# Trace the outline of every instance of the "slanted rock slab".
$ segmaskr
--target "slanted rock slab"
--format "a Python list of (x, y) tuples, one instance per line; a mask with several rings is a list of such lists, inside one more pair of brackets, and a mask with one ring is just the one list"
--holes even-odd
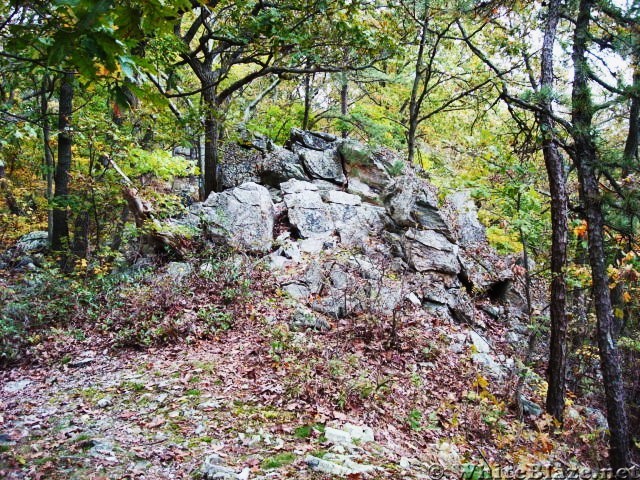
[(461, 268), (458, 258), (458, 246), (450, 242), (445, 235), (433, 230), (423, 230), (409, 229), (405, 235), (404, 254), (408, 262), (416, 271), (421, 272), (434, 271), (453, 274), (455, 275), (459, 273)]

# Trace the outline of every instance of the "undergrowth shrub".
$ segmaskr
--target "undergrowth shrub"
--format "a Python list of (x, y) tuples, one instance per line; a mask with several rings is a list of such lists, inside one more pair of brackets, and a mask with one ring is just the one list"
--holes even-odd
[(243, 256), (226, 249), (214, 249), (198, 253), (198, 259), (192, 262), (192, 272), (181, 278), (173, 278), (167, 275), (149, 275), (141, 282), (117, 289), (103, 299), (102, 303), (113, 306), (99, 322), (102, 332), (110, 336), (115, 346), (141, 348), (176, 342), (210, 338), (232, 327), (238, 315), (243, 315), (253, 278), (260, 278), (262, 270), (254, 264), (250, 257)]
[[(72, 275), (63, 275), (58, 269), (49, 267), (28, 276), (24, 281), (11, 289), (3, 288), (0, 294), (0, 364), (8, 364), (20, 359), (29, 348), (47, 338), (47, 332), (63, 329), (79, 330), (98, 334), (114, 347), (144, 348), (178, 342), (210, 338), (232, 328), (237, 318), (246, 314), (252, 288), (258, 291), (275, 289), (273, 282), (266, 281), (268, 274), (253, 258), (241, 255), (229, 250), (217, 248), (196, 252), (190, 261), (191, 273), (177, 279), (161, 271), (161, 265), (153, 265), (143, 268), (125, 265), (118, 266), (109, 273), (99, 270), (87, 268)], [(257, 295), (254, 290), (251, 300)]]

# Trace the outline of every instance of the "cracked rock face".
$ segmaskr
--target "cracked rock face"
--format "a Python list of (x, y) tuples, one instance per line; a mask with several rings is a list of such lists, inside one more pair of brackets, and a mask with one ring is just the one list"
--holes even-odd
[(421, 272), (435, 271), (457, 275), (460, 271), (460, 263), (458, 260), (458, 246), (452, 243), (442, 234), (433, 230), (425, 230), (409, 229), (404, 236), (404, 251), (408, 262), (416, 271)]
[(271, 249), (273, 241), (273, 231), (275, 212), (270, 193), (265, 187), (251, 182), (221, 193), (212, 193), (201, 206), (198, 212), (205, 226), (207, 234), (226, 243), (235, 248), (258, 253), (267, 253)]
[(337, 148), (333, 148), (321, 151), (304, 148), (297, 149), (306, 170), (312, 178), (316, 179), (325, 180), (340, 185), (346, 183), (346, 177), (342, 167), (342, 163)]
[(453, 239), (449, 227), (440, 213), (435, 192), (430, 190), (425, 182), (420, 179), (410, 175), (404, 175), (396, 180), (390, 189), (390, 193), (386, 196), (385, 203), (390, 216), (397, 225), (404, 227), (416, 227), (441, 232), (451, 240)]
[(280, 185), (284, 195), (284, 202), (287, 208), (289, 220), (291, 224), (297, 231), (301, 238), (307, 238), (328, 236), (332, 234), (334, 230), (334, 226), (329, 210), (323, 201), (316, 185), (307, 182), (291, 180)]

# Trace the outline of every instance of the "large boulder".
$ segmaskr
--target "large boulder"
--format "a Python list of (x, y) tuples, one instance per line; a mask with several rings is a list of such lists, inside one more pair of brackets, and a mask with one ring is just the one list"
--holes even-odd
[(435, 188), (426, 182), (413, 175), (404, 175), (396, 179), (385, 199), (385, 204), (391, 218), (401, 227), (420, 227), (424, 229), (434, 230), (445, 235), (449, 240), (453, 240), (450, 228), (441, 214), (438, 204)]
[(445, 235), (433, 230), (419, 230), (411, 228), (404, 234), (404, 243), (403, 247), (405, 257), (410, 266), (419, 272), (435, 271), (457, 275), (460, 271), (461, 267), (458, 259), (458, 246), (450, 241)]
[(242, 146), (234, 143), (227, 143), (221, 151), (221, 161), (218, 170), (218, 175), (219, 187), (224, 190), (236, 187), (248, 182), (260, 183), (260, 178), (257, 167), (262, 157), (261, 152), (255, 148)]
[(305, 171), (300, 155), (281, 147), (277, 147), (267, 154), (261, 161), (258, 167), (258, 175), (262, 184), (274, 187), (278, 187), (282, 183), (290, 179), (307, 180), (311, 180)]
[(20, 237), (15, 246), (16, 251), (20, 253), (28, 253), (42, 251), (48, 249), (48, 235), (47, 231), (34, 231)]
[[(391, 157), (386, 150), (379, 150), (373, 151), (367, 146), (353, 140), (345, 140), (338, 148), (340, 154), (348, 177), (348, 186), (350, 193), (357, 194), (369, 199), (379, 196), (386, 187), (391, 183), (392, 179), (388, 172)], [(399, 157), (393, 160), (399, 161)]]
[(340, 185), (345, 184), (347, 179), (343, 170), (342, 163), (337, 148), (331, 148), (323, 151), (306, 148), (297, 148), (296, 150), (299, 154), (305, 169), (313, 179), (325, 180)]
[(296, 229), (301, 238), (324, 237), (331, 235), (334, 230), (334, 226), (329, 209), (322, 199), (317, 186), (309, 182), (294, 180), (290, 180), (281, 184), (281, 189), (284, 196), (284, 203), (287, 208), (289, 221), (292, 226)]
[(337, 141), (337, 137), (331, 134), (320, 132), (314, 132), (302, 130), (297, 128), (293, 128), (290, 134), (290, 138), (288, 142), (288, 146), (295, 150), (297, 146), (320, 151), (326, 150), (333, 147)]
[(260, 253), (265, 253), (270, 250), (273, 242), (273, 234), (275, 211), (269, 191), (264, 187), (253, 182), (249, 182), (221, 193), (211, 193), (204, 203), (200, 204), (195, 210), (199, 215), (207, 234), (214, 239), (244, 251)]
[(353, 245), (373, 234), (376, 234), (383, 230), (385, 224), (383, 219), (387, 216), (384, 208), (362, 202), (361, 197), (340, 191), (327, 191), (324, 196), (329, 208), (331, 217), (334, 223), (335, 230), (340, 237), (341, 243), (345, 246)]

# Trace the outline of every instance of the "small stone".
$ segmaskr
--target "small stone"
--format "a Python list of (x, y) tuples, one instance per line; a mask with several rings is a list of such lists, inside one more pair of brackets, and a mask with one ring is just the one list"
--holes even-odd
[(238, 480), (248, 480), (249, 478), (250, 473), (250, 469), (247, 467), (246, 467), (236, 476)]
[(166, 275), (170, 278), (176, 282), (180, 282), (184, 278), (189, 275), (192, 271), (192, 266), (185, 262), (170, 262), (166, 268)]
[(296, 283), (292, 283), (283, 287), (283, 290), (290, 295), (293, 299), (305, 299), (309, 297), (311, 293), (308, 287), (304, 285)]
[[(318, 253), (324, 250), (326, 245), (329, 240), (322, 238), (309, 238), (298, 241), (299, 248), (301, 252), (315, 254), (313, 253)], [(329, 248), (333, 248), (332, 244)]]
[(543, 409), (538, 405), (525, 397), (526, 396), (520, 395), (520, 402), (522, 406), (523, 412), (524, 415), (529, 416), (538, 417), (543, 413)]
[(105, 408), (111, 405), (112, 403), (112, 398), (110, 397), (103, 397), (105, 398), (101, 398), (96, 404), (99, 408)]
[(405, 298), (411, 302), (414, 306), (418, 307), (422, 305), (422, 303), (418, 297), (414, 292), (410, 292)]
[(456, 466), (460, 465), (460, 458), (459, 451), (456, 445), (448, 442), (443, 442), (438, 445), (438, 457), (443, 465), (448, 466)]
[(476, 353), (472, 355), (472, 361), (476, 364), (482, 366), (485, 371), (491, 375), (499, 379), (504, 378), (506, 374), (505, 370), (502, 367), (496, 360), (493, 356), (487, 353)]
[(490, 316), (495, 319), (498, 319), (503, 313), (503, 308), (501, 307), (489, 304), (486, 304), (481, 306), (481, 310), (488, 314)]
[(310, 329), (323, 332), (330, 330), (331, 326), (326, 320), (305, 309), (298, 309), (293, 315), (290, 325), (293, 329), (302, 330)]
[(155, 397), (155, 401), (160, 404), (164, 403), (164, 401), (168, 398), (168, 394), (166, 393), (162, 393)]
[(350, 470), (345, 467), (329, 461), (310, 455), (306, 457), (305, 462), (312, 470), (333, 475), (346, 476), (352, 473)]
[(324, 434), (327, 440), (332, 443), (337, 444), (347, 444), (352, 443), (353, 439), (349, 433), (343, 430), (337, 429), (330, 427), (326, 427)]
[(72, 368), (81, 368), (89, 365), (94, 362), (95, 358), (80, 358), (72, 360), (68, 364), (68, 366)]
[(305, 462), (311, 469), (332, 475), (345, 476), (367, 473), (378, 469), (375, 466), (356, 463), (350, 456), (338, 454), (329, 453), (321, 459), (317, 457), (310, 455), (306, 457)]
[(487, 354), (491, 352), (491, 348), (489, 344), (486, 339), (485, 339), (474, 331), (469, 331), (469, 337), (475, 349), (475, 353)]
[(360, 426), (348, 423), (344, 425), (343, 430), (350, 435), (352, 439), (360, 441), (364, 443), (368, 442), (372, 442), (375, 440), (373, 431), (370, 427), (366, 426)]
[(223, 465), (222, 464), (222, 459), (217, 454), (213, 454), (206, 457), (201, 468), (202, 478), (206, 480), (221, 479), (237, 479), (238, 477), (232, 469)]
[(16, 381), (6, 383), (3, 389), (5, 393), (17, 393), (23, 390), (33, 382), (28, 379), (24, 379)]

